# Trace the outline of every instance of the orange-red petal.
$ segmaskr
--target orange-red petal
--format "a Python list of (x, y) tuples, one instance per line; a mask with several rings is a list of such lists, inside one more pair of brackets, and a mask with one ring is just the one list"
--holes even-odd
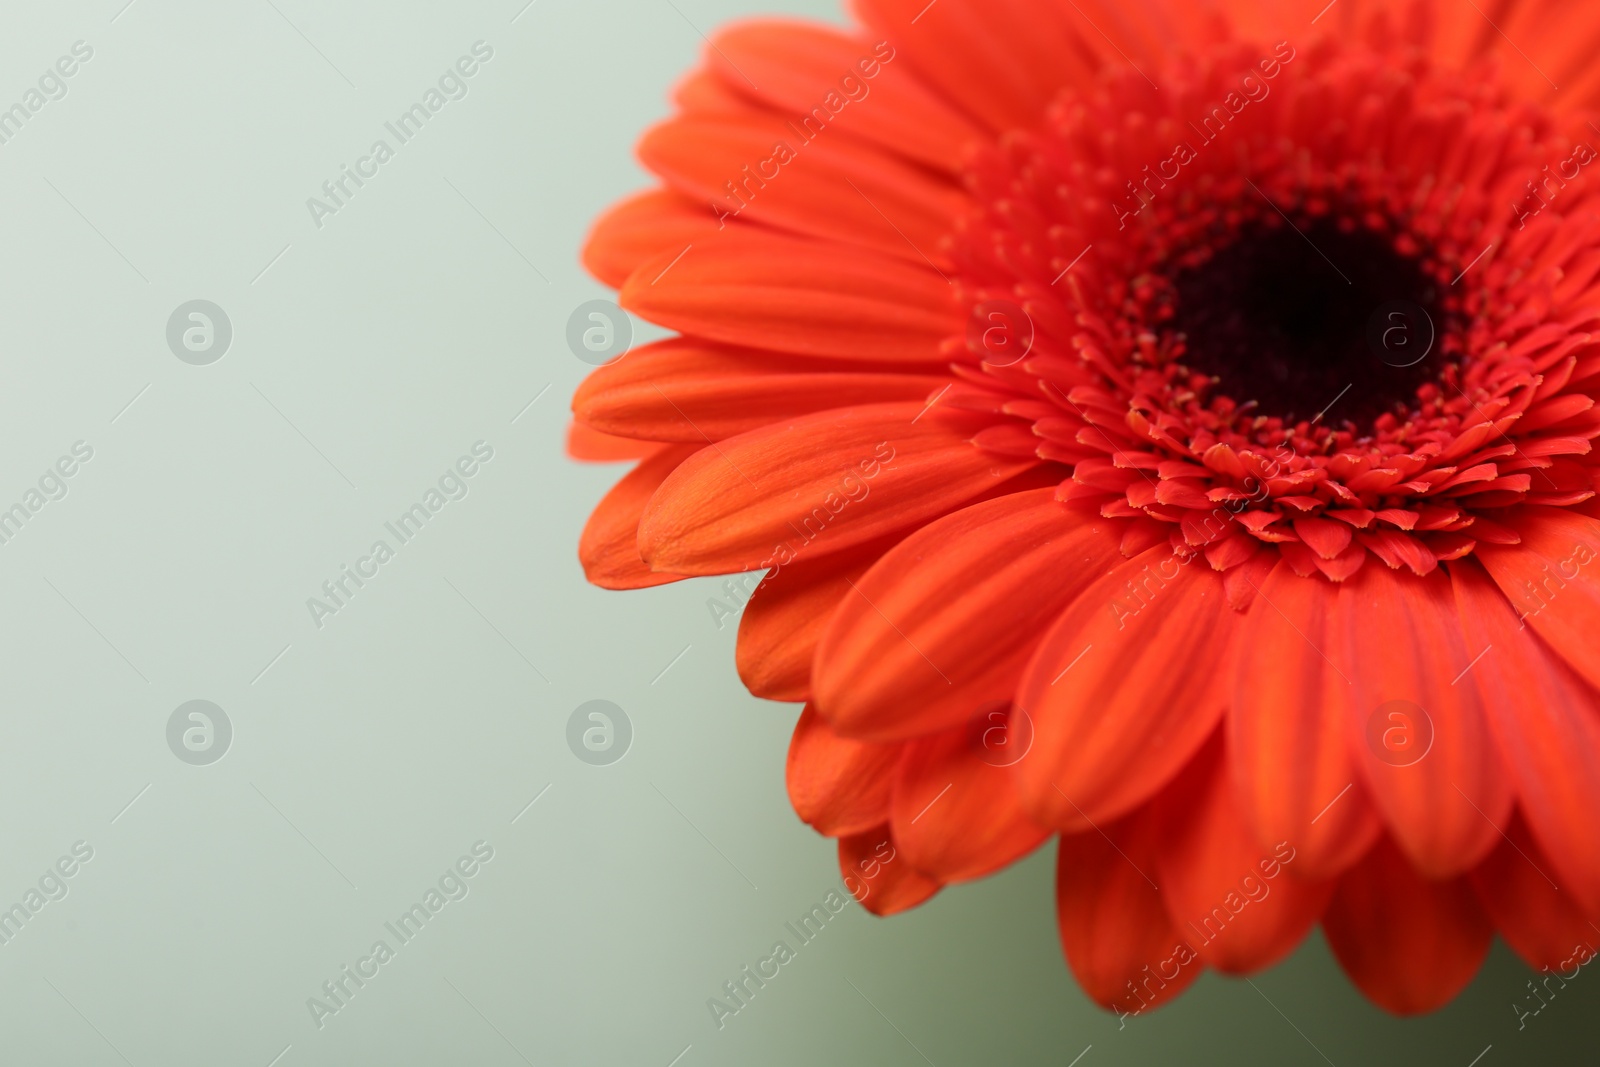
[(936, 97), (905, 63), (897, 63), (892, 53), (864, 35), (847, 35), (829, 27), (792, 21), (763, 20), (733, 26), (715, 35), (716, 49), (708, 53), (707, 61), (729, 86), (763, 101), (785, 117), (816, 133), (862, 137), (891, 148), (924, 165), (944, 171), (955, 171), (964, 157), (966, 145), (980, 135), (978, 128)]
[(1494, 845), (1509, 814), (1513, 796), (1508, 777), (1496, 754), (1477, 686), (1467, 680), (1467, 667), (1482, 650), (1465, 646), (1448, 577), (1437, 569), (1426, 577), (1369, 566), (1342, 584), (1335, 607), (1336, 627), (1328, 654), (1350, 680), (1345, 703), (1349, 733), (1365, 782), (1393, 837), (1419, 872), (1430, 878), (1447, 878), (1471, 869)]
[(1389, 839), (1381, 838), (1365, 857), (1343, 874), (1322, 920), (1329, 944), (1344, 970), (1370, 1000), (1394, 1014), (1411, 1015), (1435, 1010), (1447, 1003), (1474, 977), (1488, 951), (1494, 930), (1465, 878), (1431, 882), (1421, 877)]
[(1215, 726), (1226, 706), (1225, 671), (1237, 619), (1226, 600), (1223, 579), (1198, 556), (1179, 557), (1166, 546), (1156, 546), (1127, 561), (1118, 556), (1113, 566), (1074, 599), (1039, 644), (1023, 676), (1016, 701), (1036, 720), (1034, 750), (1018, 767), (1024, 802), (1038, 821), (1076, 833), (1121, 816), (1154, 795), (1187, 763)]
[(736, 648), (736, 665), (741, 679), (752, 694), (770, 700), (793, 701), (810, 700), (812, 667), (817, 646), (833, 611), (852, 591), (852, 586), (882, 553), (887, 544), (875, 543), (858, 549), (793, 562), (770, 571), (753, 591), (740, 616)]
[(567, 454), (574, 459), (585, 462), (619, 462), (643, 458), (661, 448), (660, 442), (622, 437), (601, 432), (578, 421), (569, 423), (566, 445)]
[(611, 208), (596, 221), (585, 243), (582, 255), (584, 268), (608, 287), (619, 288), (641, 264), (665, 252), (676, 253), (690, 244), (707, 239), (719, 230), (718, 217), (709, 206), (667, 189), (653, 189), (629, 197)]
[(666, 480), (646, 508), (639, 529), (639, 548), (652, 568), (674, 573), (711, 574), (754, 570), (856, 546), (935, 517), (1034, 466), (1033, 461), (987, 457), (969, 443), (977, 417), (934, 409), (923, 416), (921, 405), (901, 403), (838, 409), (796, 418), (716, 443), (687, 460)]
[(901, 745), (876, 745), (841, 737), (808, 705), (795, 726), (787, 756), (786, 777), (789, 798), (798, 816), (820, 833), (837, 838), (871, 831), (887, 820), (895, 770), (901, 755)]
[(868, 142), (808, 129), (773, 115), (682, 115), (651, 129), (639, 146), (641, 161), (684, 195), (709, 206), (716, 216), (769, 225), (797, 234), (873, 249), (880, 254), (926, 266), (925, 253), (939, 259), (940, 242), (965, 199), (957, 185)]
[(982, 4), (928, 4), (921, 0), (855, 0), (860, 16), (901, 55), (896, 61), (913, 67), (922, 79), (996, 131), (1032, 128), (1063, 85), (1087, 83), (1098, 59), (1079, 44), (1064, 8), (1018, 0), (987, 0)]
[(641, 347), (591, 373), (574, 394), (572, 406), (579, 419), (592, 428), (657, 441), (674, 441), (701, 444), (756, 430), (781, 420), (829, 409), (892, 401), (922, 401), (951, 380), (943, 376), (841, 368), (817, 361), (725, 347), (677, 337)]
[(1183, 933), (1173, 926), (1151, 874), (1154, 870), (1159, 828), (1149, 816), (1139, 814), (1104, 828), (1060, 837), (1056, 889), (1058, 927), (1064, 952), (1077, 981), (1093, 1001), (1120, 1014), (1134, 1014), (1172, 999), (1193, 981), (1205, 966)]
[(1600, 848), (1596, 847), (1600, 805), (1600, 694), (1575, 674), (1537, 635), (1517, 621), (1509, 601), (1475, 562), (1463, 561), (1450, 567), (1462, 630), (1470, 647), (1488, 649), (1467, 676), (1481, 691), (1502, 762), (1515, 785), (1520, 811), (1558, 873), (1557, 877), (1588, 911), (1600, 914)]
[(1041, 489), (999, 497), (967, 507), (919, 529), (875, 564), (837, 608), (818, 648), (813, 684), (820, 709), (844, 732), (865, 737), (906, 737), (967, 721), (985, 702), (1012, 697), (1029, 651), (1041, 631), (1085, 584), (1117, 556), (1114, 523), (1055, 502), (1052, 489)]
[(1600, 524), (1579, 512), (1547, 507), (1527, 507), (1509, 524), (1521, 537), (1521, 544), (1510, 546), (1483, 544), (1476, 555), (1525, 622), (1571, 664), (1591, 685), (1600, 686), (1600, 643), (1594, 639), (1600, 632), (1600, 554)]
[(1013, 767), (1002, 765), (1001, 758), (1009, 758), (1003, 745), (984, 745), (986, 730), (1019, 731), (1026, 727), (1008, 722), (1001, 708), (993, 724), (980, 721), (907, 743), (895, 776), (890, 808), (895, 839), (907, 860), (918, 869), (944, 882), (964, 881), (988, 875), (1033, 851), (1050, 833), (1031, 821), (1019, 806), (1011, 780)]
[(1586, 917), (1573, 896), (1561, 890), (1555, 880), (1560, 873), (1538, 846), (1519, 817), (1510, 824), (1507, 837), (1469, 877), (1480, 903), (1508, 945), (1533, 969), (1567, 971), (1586, 947), (1591, 958), (1600, 942), (1600, 929)]
[(943, 884), (919, 871), (900, 855), (889, 827), (886, 823), (863, 832), (842, 837), (838, 840), (838, 859), (845, 886), (863, 907), (880, 916), (888, 916), (919, 905), (938, 892)]
[(1262, 583), (1235, 638), (1239, 651), (1228, 723), (1228, 749), (1241, 807), (1263, 846), (1286, 840), (1297, 850), (1296, 876), (1329, 878), (1358, 860), (1381, 830), (1351, 752), (1348, 722), (1349, 680), (1328, 659), (1339, 587), (1319, 577), (1300, 578), (1282, 561)]
[(672, 445), (660, 448), (620, 480), (597, 505), (586, 524), (579, 543), (579, 556), (588, 581), (606, 589), (630, 589), (650, 587), (679, 580), (684, 576), (650, 569), (639, 554), (637, 539), (641, 513), (661, 484), (677, 466), (697, 450), (692, 446)]
[(1292, 877), (1296, 850), (1286, 841), (1265, 849), (1258, 843), (1240, 811), (1227, 769), (1223, 742), (1219, 733), (1159, 801), (1164, 825), (1156, 877), (1171, 920), (1208, 965), (1228, 973), (1250, 973), (1272, 965), (1288, 955), (1320, 917), (1335, 886), (1332, 881), (1313, 881)]
[(804, 355), (857, 360), (938, 363), (940, 343), (959, 328), (961, 321), (951, 287), (930, 264), (918, 265), (865, 250), (762, 231), (750, 226), (731, 226), (712, 240), (697, 242), (682, 258), (674, 248), (642, 264), (621, 287), (620, 305), (650, 321), (681, 332), (728, 343)]

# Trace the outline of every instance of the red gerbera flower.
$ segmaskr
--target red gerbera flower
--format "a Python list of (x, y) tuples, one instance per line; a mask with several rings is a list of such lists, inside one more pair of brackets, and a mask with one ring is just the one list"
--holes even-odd
[(1068, 963), (1097, 1002), (1130, 1013), (1175, 995), (1205, 966), (1245, 974), (1282, 959), (1318, 920), (1347, 973), (1374, 1002), (1402, 1014), (1440, 1007), (1475, 973), (1496, 930), (1535, 968), (1570, 968), (1600, 939), (1600, 536), (1591, 443), (1600, 430), (1600, 212), (1593, 191), (1596, 9), (1552, 0), (1485, 5), (1163, 0), (857, 0), (860, 31), (763, 21), (723, 30), (639, 152), (664, 185), (617, 206), (595, 228), (585, 261), (633, 313), (680, 333), (599, 370), (576, 393), (575, 455), (642, 460), (596, 508), (580, 550), (590, 580), (612, 589), (763, 570), (712, 607), (739, 618), (738, 669), (754, 694), (806, 704), (789, 751), (789, 790), (800, 817), (838, 841), (842, 867), (871, 909), (886, 914), (1004, 866), (1058, 835), (1058, 923)]

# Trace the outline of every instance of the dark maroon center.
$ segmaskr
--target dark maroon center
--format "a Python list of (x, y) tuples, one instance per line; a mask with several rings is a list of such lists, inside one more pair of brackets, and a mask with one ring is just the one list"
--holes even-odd
[(1177, 299), (1172, 328), (1186, 336), (1186, 364), (1218, 379), (1217, 389), (1241, 404), (1255, 400), (1258, 414), (1281, 417), (1288, 423), (1311, 419), (1326, 410), (1325, 421), (1335, 427), (1350, 423), (1363, 435), (1381, 413), (1410, 410), (1419, 384), (1437, 376), (1442, 365), (1439, 340), (1446, 326), (1440, 307), (1440, 287), (1425, 273), (1421, 260), (1400, 254), (1389, 237), (1359, 226), (1347, 232), (1330, 218), (1301, 224), (1299, 230), (1278, 219), (1276, 225), (1255, 222), (1203, 264), (1180, 271), (1172, 277)]

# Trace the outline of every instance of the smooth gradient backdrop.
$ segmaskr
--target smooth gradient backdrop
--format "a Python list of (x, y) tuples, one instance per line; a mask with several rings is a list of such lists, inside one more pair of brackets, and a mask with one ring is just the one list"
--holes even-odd
[[(565, 342), (572, 310), (607, 293), (577, 266), (588, 222), (612, 200), (647, 183), (630, 150), (719, 23), (776, 9), (837, 21), (833, 0), (480, 0), (433, 4), (291, 0), (101, 0), (45, 5), (9, 0), (0, 45), (0, 146), (0, 510), (18, 505), (0, 548), (0, 910), (17, 904), (0, 947), (0, 1063), (26, 1065), (802, 1065), (1269, 1063), (1277, 1065), (1592, 1063), (1600, 980), (1586, 969), (1519, 1030), (1530, 974), (1501, 946), (1464, 996), (1431, 1019), (1396, 1021), (1353, 992), (1317, 935), (1287, 964), (1247, 982), (1208, 975), (1174, 1006), (1125, 1023), (1085, 1002), (1058, 951), (1053, 914), (1053, 849), (889, 921), (849, 904), (803, 947), (784, 927), (839, 887), (832, 846), (796, 821), (783, 794), (784, 749), (798, 709), (751, 699), (733, 671), (734, 626), (712, 621), (712, 579), (619, 595), (586, 586), (574, 550), (588, 511), (624, 468), (573, 464), (561, 454), (569, 397), (587, 369)], [(632, 726), (625, 756), (604, 766), (578, 758), (568, 720), (589, 700), (612, 701)], [(720, 1029), (706, 1002), (782, 939), (796, 956)], [(433, 89), (441, 105), (403, 141), (386, 128)], [(369, 175), (334, 202), (322, 189), (359, 165)], [(421, 502), (427, 523), (391, 532)]]

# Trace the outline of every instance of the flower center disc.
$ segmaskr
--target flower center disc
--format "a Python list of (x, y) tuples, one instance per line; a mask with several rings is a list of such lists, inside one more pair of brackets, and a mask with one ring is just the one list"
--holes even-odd
[(1363, 433), (1380, 414), (1410, 410), (1419, 384), (1437, 377), (1443, 364), (1436, 333), (1446, 329), (1438, 285), (1425, 271), (1421, 259), (1401, 255), (1389, 236), (1324, 217), (1297, 231), (1275, 217), (1254, 223), (1201, 264), (1180, 270), (1172, 279), (1176, 300), (1171, 327), (1185, 336), (1184, 364), (1217, 379), (1217, 390), (1241, 404), (1256, 402), (1256, 414), (1282, 417), (1287, 424), (1314, 418), (1337, 403), (1328, 420), (1336, 425), (1349, 420)]

